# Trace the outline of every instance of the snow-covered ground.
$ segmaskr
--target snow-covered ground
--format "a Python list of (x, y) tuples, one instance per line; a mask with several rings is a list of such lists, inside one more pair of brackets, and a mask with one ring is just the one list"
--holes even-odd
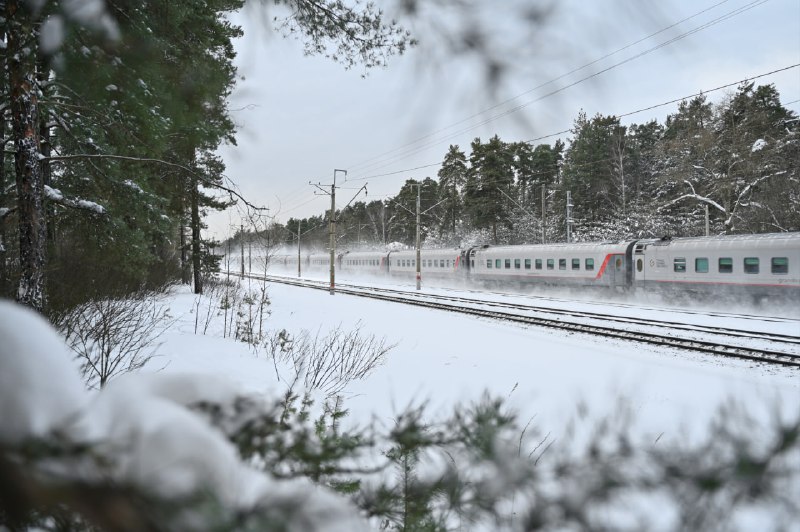
[[(365, 338), (373, 336), (396, 345), (369, 375), (346, 386), (343, 405), (351, 414), (343, 422), (363, 426), (374, 421), (383, 434), (409, 406), (426, 406), (426, 422), (452, 415), (454, 407), (478, 401), (485, 393), (504, 399), (518, 414), (519, 427), (526, 426), (526, 437), (534, 437), (562, 451), (578, 450), (601, 421), (634, 418), (626, 433), (642, 443), (690, 441), (705, 436), (720, 407), (734, 401), (750, 412), (747, 429), (756, 444), (770, 445), (757, 425), (769, 426), (777, 412), (796, 419), (800, 405), (800, 382), (797, 371), (520, 325), (310, 289), (272, 283), (267, 285), (271, 305), (261, 333), (269, 339), (284, 330), (295, 339), (304, 330), (323, 338), (331, 331), (357, 331)], [(230, 327), (223, 329), (223, 317), (233, 315), (220, 307), (227, 289), (209, 290), (209, 295), (196, 296), (186, 287), (173, 287), (161, 302), (169, 308), (169, 325), (155, 348), (155, 357), (134, 375), (119, 376), (96, 394), (82, 388), (76, 365), (60, 337), (39, 316), (11, 303), (0, 301), (0, 416), (0, 444), (16, 445), (31, 437), (55, 437), (57, 441), (96, 445), (102, 463), (114, 464), (110, 470), (64, 459), (60, 466), (67, 477), (109, 479), (175, 498), (207, 488), (232, 516), (260, 509), (301, 508), (290, 515), (290, 530), (363, 530), (369, 526), (351, 503), (305, 480), (283, 482), (242, 462), (235, 447), (190, 406), (202, 402), (236, 413), (236, 399), (246, 393), (254, 412), (271, 412), (295, 375), (291, 363), (271, 360), (262, 340), (252, 345), (231, 338)], [(235, 317), (244, 322), (259, 306), (239, 306)], [(260, 294), (262, 283), (247, 279), (241, 283), (251, 294)], [(767, 514), (753, 517), (760, 528), (774, 520)], [(703, 318), (730, 324), (742, 318), (721, 316)], [(659, 516), (659, 509), (644, 507), (647, 514)], [(775, 320), (765, 320), (764, 329), (775, 326)], [(668, 529), (668, 518), (654, 520)]]
[[(504, 398), (518, 412), (521, 424), (534, 417), (537, 429), (557, 435), (563, 432), (579, 411), (589, 410), (597, 418), (613, 415), (621, 399), (633, 410), (639, 435), (680, 439), (702, 430), (721, 406), (735, 400), (759, 415), (771, 415), (777, 405), (793, 414), (800, 404), (800, 376), (796, 370), (755, 365), (744, 361), (714, 358), (710, 356), (517, 325), (413, 307), (273, 283), (269, 285), (271, 315), (266, 325), (271, 330), (326, 332), (339, 326), (346, 331), (360, 326), (362, 333), (383, 337), (396, 347), (367, 379), (349, 384), (343, 405), (350, 410), (350, 420), (362, 424), (374, 419), (387, 424), (409, 405), (426, 404), (430, 415), (445, 415), (456, 405), (478, 399), (485, 392)], [(167, 334), (149, 370), (206, 372), (226, 375), (252, 391), (283, 389), (278, 379), (288, 379), (262, 354), (243, 344), (212, 336), (194, 335), (193, 306), (197, 296), (181, 290), (171, 300), (173, 315), (182, 316), (175, 328)], [(732, 326), (740, 319), (719, 317), (715, 323)], [(675, 320), (687, 322), (687, 316), (675, 309)], [(754, 328), (774, 329), (775, 324), (767, 322)], [(790, 321), (779, 326), (800, 332)]]

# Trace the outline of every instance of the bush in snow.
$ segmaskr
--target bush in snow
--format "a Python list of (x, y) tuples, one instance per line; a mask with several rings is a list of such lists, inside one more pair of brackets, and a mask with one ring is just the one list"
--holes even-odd
[(80, 363), (82, 376), (89, 388), (103, 387), (113, 378), (121, 374), (139, 369), (151, 360), (156, 347), (155, 343), (174, 321), (169, 315), (167, 306), (161, 303), (162, 293), (146, 290), (140, 290), (123, 298), (91, 300), (55, 317), (54, 322)]
[(354, 329), (347, 331), (338, 326), (322, 337), (319, 330), (313, 336), (307, 329), (293, 335), (283, 329), (267, 337), (264, 345), (268, 355), (276, 364), (276, 372), (278, 372), (277, 362), (286, 363), (293, 369), (293, 375), (284, 380), (289, 383), (292, 389), (297, 382), (302, 382), (303, 388), (308, 391), (318, 390), (329, 398), (342, 393), (347, 385), (353, 381), (365, 378), (379, 365), (383, 363), (386, 355), (395, 345), (386, 345), (385, 339), (361, 333), (360, 324)]

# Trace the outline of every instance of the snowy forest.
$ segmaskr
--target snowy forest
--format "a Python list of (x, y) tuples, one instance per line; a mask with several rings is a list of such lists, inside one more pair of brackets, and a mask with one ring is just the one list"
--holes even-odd
[[(720, 411), (709, 436), (690, 441), (633, 441), (624, 405), (593, 426), (581, 425), (575, 446), (557, 444), (489, 394), (432, 417), (421, 403), (395, 413), (390, 424), (350, 425), (342, 391), (382, 366), (395, 345), (360, 329), (324, 331), (313, 322), (294, 332), (270, 325), (270, 287), (265, 280), (240, 282), (220, 275), (222, 243), (206, 238), (205, 216), (235, 204), (257, 220), (263, 208), (240, 194), (216, 150), (237, 141), (228, 103), (238, 79), (234, 42), (243, 32), (227, 16), (243, 8), (245, 0), (29, 0), (0, 0), (0, 131), (4, 148), (0, 162), (0, 530), (276, 530), (299, 531), (405, 530), (726, 529), (737, 509), (788, 527), (798, 512), (797, 499), (786, 495), (797, 487), (800, 420), (790, 415), (754, 420), (734, 408)], [(746, 83), (718, 102), (701, 95), (681, 103), (663, 124), (622, 125), (619, 117), (578, 115), (568, 137), (549, 144), (497, 138), (448, 148), (437, 176), (420, 183), (427, 246), (563, 241), (567, 191), (573, 199), (574, 238), (585, 241), (647, 235), (701, 235), (707, 209), (712, 233), (800, 231), (800, 143), (797, 116), (783, 106), (775, 86)], [(338, 0), (262, 0), (279, 35), (300, 40), (307, 54), (320, 55), (349, 67), (376, 68), (417, 45), (411, 33), (371, 4)], [(417, 183), (409, 180), (394, 198), (354, 203), (336, 214), (343, 246), (376, 246), (413, 240)], [(270, 245), (293, 242), (292, 232), (304, 235), (304, 245), (325, 248), (327, 215), (241, 229), (235, 239), (258, 237)], [(260, 360), (270, 378), (256, 394), (236, 387), (227, 377), (229, 351), (241, 365)], [(168, 363), (185, 354), (218, 358), (204, 374), (174, 371)], [(449, 28), (453, 54), (476, 35), (475, 27)], [(516, 19), (537, 28), (547, 17), (530, 9)], [(426, 1), (403, 0), (401, 12), (413, 18)], [(159, 347), (169, 339), (175, 358), (165, 362)], [(667, 517), (655, 510), (669, 504)]]
[[(435, 179), (408, 180), (396, 196), (384, 200), (358, 201), (336, 213), (342, 244), (350, 247), (382, 245), (392, 242), (414, 244), (417, 183), (421, 183), (422, 234), (427, 247), (485, 244), (523, 244), (565, 241), (567, 192), (571, 193), (573, 241), (610, 241), (648, 237), (704, 235), (707, 208), (710, 234), (762, 233), (800, 230), (800, 123), (796, 114), (783, 106), (775, 86), (747, 82), (714, 103), (704, 94), (681, 102), (662, 124), (654, 120), (641, 124), (622, 125), (620, 117), (580, 113), (567, 137), (551, 144), (499, 139), (496, 135), (485, 142), (476, 137), (467, 150), (450, 145)], [(284, 228), (277, 226), (273, 238), (291, 243), (291, 234), (309, 230), (303, 244), (322, 249), (326, 246), (328, 212), (315, 217), (289, 220)]]

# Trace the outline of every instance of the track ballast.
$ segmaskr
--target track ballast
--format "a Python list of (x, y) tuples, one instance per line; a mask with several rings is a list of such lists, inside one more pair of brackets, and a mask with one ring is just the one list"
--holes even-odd
[[(412, 305), (420, 307), (566, 331), (622, 340), (633, 341), (719, 356), (732, 357), (758, 362), (800, 368), (800, 338), (795, 336), (758, 332), (747, 332), (733, 329), (587, 312), (548, 308), (544, 309), (528, 305), (491, 301), (483, 301), (463, 297), (413, 292), (388, 288), (381, 288), (337, 283), (336, 293)], [(270, 275), (245, 275), (247, 277), (301, 287), (329, 291), (329, 285), (325, 282)], [(691, 333), (719, 337), (714, 340), (692, 338)], [(749, 341), (759, 341), (761, 346), (742, 345)], [(641, 328), (637, 330), (621, 328), (624, 326)], [(662, 333), (645, 329), (663, 329)], [(739, 339), (741, 343), (730, 342), (732, 338)], [(616, 326), (604, 325), (613, 322)], [(240, 273), (229, 272), (240, 277)]]

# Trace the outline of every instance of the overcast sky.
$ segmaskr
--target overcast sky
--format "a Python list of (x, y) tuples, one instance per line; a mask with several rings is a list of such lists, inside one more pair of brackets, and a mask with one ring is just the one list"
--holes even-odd
[[(492, 13), (510, 13), (522, 0), (493, 0), (480, 19), (493, 24), (495, 45), (513, 50), (514, 59), (500, 86), (490, 91), (480, 64), (474, 57), (452, 57), (443, 62), (441, 43), (432, 38), (431, 20), (419, 19), (411, 28), (422, 43), (403, 57), (390, 59), (388, 68), (370, 71), (365, 79), (361, 68), (349, 70), (324, 58), (303, 56), (302, 44), (269, 31), (269, 15), (251, 8), (235, 16), (234, 22), (242, 25), (246, 36), (236, 43), (241, 81), (231, 100), (232, 115), (239, 127), (238, 145), (221, 148), (228, 175), (252, 203), (268, 206), (278, 222), (320, 214), (331, 205), (329, 196), (315, 196), (309, 181), (331, 184), (334, 169), (348, 170), (346, 186), (355, 189), (368, 182), (366, 202), (394, 195), (406, 179), (436, 178), (437, 166), (450, 144), (457, 144), (466, 152), (475, 136), (485, 140), (497, 133), (503, 141), (529, 140), (569, 129), (582, 108), (590, 117), (596, 113), (619, 115), (800, 63), (800, 0), (664, 0), (652, 3), (659, 11), (631, 8), (644, 5), (637, 0), (560, 0), (543, 27), (523, 36), (522, 25)], [(775, 83), (787, 108), (800, 112), (800, 67), (759, 79), (758, 84)], [(240, 214), (234, 209), (209, 216), (209, 230), (217, 238), (227, 237), (240, 222)], [(676, 103), (623, 118), (623, 123), (663, 120), (678, 107)], [(356, 191), (344, 189), (337, 192), (337, 206), (343, 207)], [(636, 44), (571, 74), (567, 73), (641, 40)], [(725, 90), (708, 94), (714, 103), (726, 94)], [(523, 108), (490, 121), (486, 120), (519, 106)], [(652, 38), (641, 39), (673, 25)], [(538, 142), (555, 142), (555, 136)], [(345, 175), (338, 173), (337, 185)]]

